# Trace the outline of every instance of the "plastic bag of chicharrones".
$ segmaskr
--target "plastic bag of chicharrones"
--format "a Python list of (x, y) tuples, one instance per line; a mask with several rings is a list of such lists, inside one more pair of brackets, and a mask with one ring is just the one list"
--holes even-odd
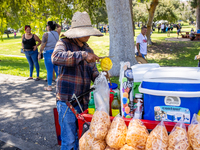
[(111, 124), (110, 128), (106, 137), (106, 141), (107, 145), (108, 145), (112, 148), (119, 149), (123, 147), (126, 142), (127, 128), (127, 127), (122, 117), (118, 115), (118, 116), (115, 117)]
[(185, 125), (183, 121), (181, 119), (175, 126), (171, 132), (169, 136), (169, 145), (168, 150), (188, 150), (190, 149), (190, 145), (188, 139), (188, 137)]
[(196, 150), (200, 150), (200, 122), (197, 121), (197, 115), (195, 114), (194, 113), (191, 123), (188, 128), (188, 134), (189, 142), (193, 149)]
[[(106, 146), (106, 144), (105, 140), (98, 140), (93, 137), (89, 129), (81, 138), (79, 142), (79, 149), (82, 150), (105, 150)], [(84, 140), (81, 139), (84, 137)]]
[(169, 140), (168, 133), (165, 126), (163, 121), (161, 121), (151, 132), (147, 140), (146, 146), (146, 150), (167, 150), (168, 148)]
[(126, 141), (127, 145), (131, 146), (137, 150), (145, 150), (147, 139), (149, 135), (149, 133), (146, 127), (140, 119), (139, 115), (134, 115), (133, 119), (130, 122), (128, 128), (127, 136), (126, 137)]

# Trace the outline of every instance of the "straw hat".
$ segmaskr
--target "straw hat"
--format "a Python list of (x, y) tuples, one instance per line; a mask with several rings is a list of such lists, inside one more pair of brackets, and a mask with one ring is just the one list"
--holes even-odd
[(148, 63), (147, 60), (142, 57), (138, 56), (135, 57), (138, 63), (140, 64), (144, 64)]
[(68, 38), (79, 38), (89, 36), (103, 36), (103, 34), (98, 30), (92, 27), (91, 21), (89, 16), (87, 12), (77, 12), (73, 15), (72, 20), (71, 28), (64, 33), (64, 37), (65, 36)]

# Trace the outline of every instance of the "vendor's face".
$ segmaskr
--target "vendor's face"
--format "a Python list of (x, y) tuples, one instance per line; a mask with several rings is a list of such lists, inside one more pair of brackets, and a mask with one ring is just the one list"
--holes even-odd
[(85, 36), (87, 37), (78, 38), (79, 41), (83, 42), (87, 42), (89, 40), (90, 36)]

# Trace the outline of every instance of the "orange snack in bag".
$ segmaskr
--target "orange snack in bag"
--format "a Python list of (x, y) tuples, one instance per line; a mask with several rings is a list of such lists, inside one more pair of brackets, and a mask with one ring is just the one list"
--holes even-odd
[(127, 145), (131, 146), (137, 150), (145, 150), (147, 139), (149, 135), (148, 130), (147, 132), (146, 125), (145, 127), (140, 119), (132, 119), (129, 124), (128, 129), (127, 135), (126, 137), (126, 141)]
[(115, 148), (118, 149), (123, 147), (126, 141), (127, 127), (124, 121), (121, 117), (115, 117), (113, 121), (106, 137), (106, 142), (111, 148)]
[(104, 140), (107, 134), (111, 124), (110, 118), (108, 114), (106, 112), (102, 111), (95, 111), (94, 115), (93, 115), (90, 127), (90, 131), (94, 138), (100, 140)]

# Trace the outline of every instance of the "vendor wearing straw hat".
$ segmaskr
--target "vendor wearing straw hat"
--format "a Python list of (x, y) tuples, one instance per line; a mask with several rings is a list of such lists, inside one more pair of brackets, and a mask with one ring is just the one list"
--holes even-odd
[[(90, 36), (104, 36), (98, 30), (93, 28), (91, 23), (90, 18), (87, 12), (77, 12), (72, 16), (72, 21), (71, 28), (64, 33), (65, 38), (63, 38), (57, 42), (56, 46), (52, 55), (52, 60), (53, 64), (58, 65), (59, 69), (59, 74), (57, 84), (57, 92), (56, 96), (58, 113), (59, 113), (59, 123), (61, 127), (61, 138), (62, 142), (61, 146), (61, 150), (73, 150), (71, 149), (78, 150), (78, 140), (77, 131), (78, 127), (77, 124), (77, 120), (75, 116), (72, 111), (68, 108), (65, 102), (71, 99), (72, 95), (75, 94), (77, 96), (85, 92), (90, 89), (91, 81), (94, 81), (99, 74), (95, 62), (99, 61), (99, 57), (95, 55), (93, 51), (86, 42), (89, 40)], [(89, 94), (83, 97), (80, 102), (84, 110), (87, 109), (89, 100)], [(80, 114), (80, 109), (76, 102), (73, 106)]]

